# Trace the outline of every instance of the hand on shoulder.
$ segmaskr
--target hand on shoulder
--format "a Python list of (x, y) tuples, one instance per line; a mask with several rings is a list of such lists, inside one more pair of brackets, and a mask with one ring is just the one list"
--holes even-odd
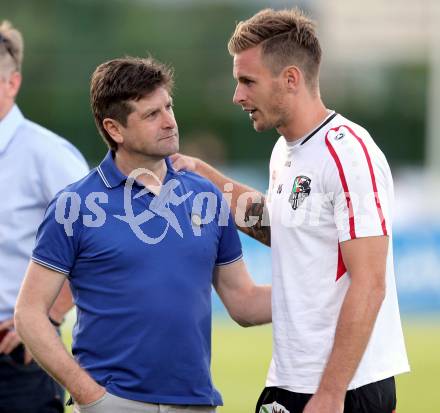
[(201, 161), (197, 158), (186, 155), (180, 154), (181, 153), (177, 153), (169, 157), (172, 163), (173, 168), (177, 171), (185, 170), (193, 172), (197, 172), (197, 167), (200, 162)]

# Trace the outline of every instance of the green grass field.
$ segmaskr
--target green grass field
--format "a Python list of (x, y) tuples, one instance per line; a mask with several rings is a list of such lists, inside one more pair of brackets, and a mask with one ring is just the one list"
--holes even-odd
[[(264, 386), (265, 378), (271, 355), (271, 327), (261, 327), (244, 329), (225, 321), (215, 321), (213, 329), (213, 356), (212, 367), (214, 383), (223, 395), (225, 406), (219, 409), (219, 413), (253, 413), (255, 402)], [(411, 373), (400, 376), (397, 380), (398, 402), (397, 413), (440, 413), (440, 403), (439, 377), (440, 369), (440, 321), (423, 323), (415, 321), (411, 321), (404, 324), (404, 329), (409, 357), (412, 369)], [(66, 344), (70, 342), (68, 334), (65, 334)]]

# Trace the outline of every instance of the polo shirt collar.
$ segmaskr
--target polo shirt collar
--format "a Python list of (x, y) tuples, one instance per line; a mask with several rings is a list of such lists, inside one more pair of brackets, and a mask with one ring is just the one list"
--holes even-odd
[(24, 117), (17, 105), (14, 105), (4, 118), (0, 122), (0, 153), (4, 151), (14, 136), (18, 128), (23, 122), (25, 118)]
[[(167, 168), (167, 175), (172, 175), (170, 176), (178, 175), (178, 172), (175, 171), (170, 160), (168, 156), (167, 158), (166, 156), (165, 161)], [(165, 180), (169, 179), (168, 178), (168, 176), (166, 176)]]
[[(123, 174), (117, 167), (114, 160), (114, 151), (109, 150), (107, 154), (103, 160), (97, 168), (97, 171), (106, 187), (109, 188), (114, 188), (118, 186), (126, 181), (128, 177)], [(165, 160), (167, 168), (167, 174), (165, 180), (166, 181), (172, 176), (176, 175), (177, 173), (173, 168), (170, 159), (167, 157)]]

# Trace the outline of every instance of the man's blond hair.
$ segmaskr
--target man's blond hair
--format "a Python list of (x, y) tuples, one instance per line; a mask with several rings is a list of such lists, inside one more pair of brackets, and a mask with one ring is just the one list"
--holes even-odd
[(21, 72), (24, 46), (22, 34), (8, 21), (4, 20), (0, 25), (0, 68), (8, 70), (13, 70)]
[(235, 30), (228, 43), (229, 54), (234, 55), (248, 49), (261, 45), (263, 58), (274, 75), (278, 75), (286, 67), (292, 65), (299, 67), (303, 73), (307, 84), (312, 88), (316, 88), (318, 84), (319, 68), (321, 60), (321, 49), (315, 29), (315, 23), (300, 10), (296, 8), (282, 10), (264, 9), (247, 20), (238, 23)]

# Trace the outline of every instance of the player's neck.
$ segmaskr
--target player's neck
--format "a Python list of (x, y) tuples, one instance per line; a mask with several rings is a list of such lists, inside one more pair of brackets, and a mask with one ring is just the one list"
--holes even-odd
[(289, 120), (285, 127), (279, 128), (278, 131), (287, 141), (292, 142), (302, 138), (324, 121), (329, 114), (329, 110), (325, 106), (321, 99), (318, 97), (307, 103), (296, 105), (292, 110)]

